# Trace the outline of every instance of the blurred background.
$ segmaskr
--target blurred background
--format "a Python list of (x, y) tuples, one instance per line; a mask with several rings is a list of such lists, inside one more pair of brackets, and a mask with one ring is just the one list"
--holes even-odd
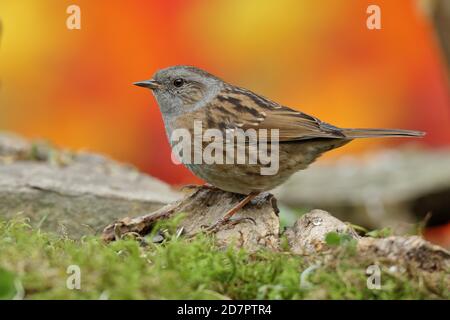
[[(351, 155), (362, 157), (368, 152), (403, 146), (441, 151), (450, 145), (450, 105), (447, 55), (449, 39), (448, 1), (383, 0), (263, 1), (215, 1), (193, 0), (151, 1), (102, 1), (0, 0), (1, 35), (0, 50), (0, 130), (16, 132), (29, 138), (46, 138), (63, 147), (92, 150), (135, 165), (140, 169), (175, 186), (199, 181), (186, 168), (171, 163), (169, 147), (158, 108), (150, 92), (133, 86), (132, 82), (149, 78), (158, 69), (177, 64), (195, 65), (217, 75), (227, 81), (250, 89), (281, 103), (314, 115), (325, 121), (344, 127), (393, 127), (427, 131), (425, 139), (369, 139), (354, 142), (325, 156), (325, 162)], [(367, 7), (376, 3), (381, 9), (381, 30), (370, 30), (366, 27)], [(67, 7), (76, 3), (81, 9), (81, 30), (66, 29)], [(439, 234), (450, 236), (449, 224), (440, 223)]]

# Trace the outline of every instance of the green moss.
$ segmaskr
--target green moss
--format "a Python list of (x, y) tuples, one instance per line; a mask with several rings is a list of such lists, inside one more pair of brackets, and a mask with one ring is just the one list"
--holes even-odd
[[(373, 262), (362, 260), (344, 247), (337, 248), (333, 258), (324, 260), (313, 268), (311, 263), (303, 258), (284, 252), (277, 253), (266, 251), (250, 254), (242, 250), (232, 249), (220, 250), (215, 247), (211, 238), (202, 235), (190, 240), (170, 235), (174, 234), (172, 225), (167, 227), (168, 238), (161, 244), (153, 244), (148, 237), (146, 246), (132, 238), (106, 244), (96, 237), (86, 237), (76, 241), (57, 235), (34, 230), (24, 221), (14, 220), (0, 223), (0, 282), (0, 298), (53, 299), (227, 299), (387, 299), (450, 298), (446, 288), (430, 291), (419, 276), (408, 273), (394, 274), (386, 271), (388, 266), (382, 266), (382, 290), (371, 290), (367, 288), (366, 268)], [(81, 271), (81, 290), (69, 290), (66, 285), (67, 278), (71, 275), (66, 272), (69, 265), (78, 265)], [(300, 277), (309, 284), (300, 284)]]

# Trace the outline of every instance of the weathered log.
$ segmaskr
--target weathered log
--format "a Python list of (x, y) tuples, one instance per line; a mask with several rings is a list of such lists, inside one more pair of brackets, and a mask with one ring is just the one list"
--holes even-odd
[(376, 256), (381, 260), (387, 261), (398, 265), (407, 264), (419, 269), (431, 272), (438, 271), (450, 270), (450, 252), (436, 245), (434, 245), (417, 236), (392, 236), (385, 238), (373, 238), (367, 237), (361, 238), (358, 242), (358, 251), (366, 255)]
[(326, 246), (325, 238), (328, 233), (333, 232), (341, 234), (347, 234), (356, 239), (359, 238), (356, 232), (348, 225), (324, 211), (317, 209), (305, 214), (300, 218), (296, 222), (292, 227), (286, 229), (284, 234), (285, 234), (289, 243), (290, 249), (293, 253), (300, 254), (313, 254), (322, 251)]
[[(103, 232), (103, 240), (111, 241), (128, 233), (136, 233), (142, 236), (147, 235), (158, 220), (172, 217), (179, 213), (184, 215), (180, 225), (185, 235), (189, 237), (204, 231), (204, 227), (211, 225), (224, 215), (227, 210), (239, 203), (243, 196), (207, 187), (199, 187), (192, 193), (177, 202), (168, 205), (153, 213), (139, 217), (122, 219), (106, 227)], [(230, 222), (219, 227), (215, 234), (216, 243), (221, 247), (233, 244), (239, 247), (245, 247), (248, 251), (253, 251), (259, 248), (265, 248), (278, 249), (278, 243), (279, 225), (278, 210), (275, 199), (272, 195), (267, 193), (259, 196), (239, 211)]]
[[(310, 256), (327, 254), (332, 252), (333, 248), (326, 243), (327, 234), (334, 232), (347, 235), (356, 241), (356, 249), (361, 257), (366, 257), (374, 261), (383, 261), (408, 267), (412, 266), (426, 272), (448, 270), (450, 266), (450, 253), (444, 249), (434, 245), (416, 236), (412, 237), (395, 236), (386, 238), (380, 238), (360, 237), (351, 226), (339, 220), (322, 210), (313, 210), (299, 218), (293, 227), (288, 228), (285, 232), (291, 253)], [(209, 226), (215, 222), (230, 208), (237, 204), (244, 196), (206, 187), (199, 187), (192, 193), (187, 195), (182, 199), (166, 206), (152, 213), (139, 217), (121, 219), (107, 226), (103, 232), (103, 239), (108, 242), (121, 238), (129, 234), (137, 235), (144, 237), (150, 233), (158, 221), (174, 217), (181, 212), (184, 216), (178, 227), (184, 232), (184, 236), (191, 237), (205, 230), (201, 226)], [(236, 223), (232, 222), (221, 226), (215, 233), (215, 238), (219, 247), (231, 246), (242, 247), (250, 251), (254, 251), (263, 248), (274, 250), (281, 250), (278, 211), (275, 199), (272, 195), (267, 193), (260, 196), (240, 210), (235, 216)]]
[[(241, 200), (243, 196), (211, 188), (200, 187), (180, 200), (180, 195), (161, 182), (137, 171), (133, 168), (94, 154), (74, 153), (56, 149), (46, 144), (32, 144), (15, 135), (0, 135), (0, 217), (7, 218), (20, 211), (41, 227), (54, 230), (61, 224), (69, 235), (83, 235), (123, 216), (129, 216), (104, 228), (103, 237), (108, 242), (130, 233), (144, 236), (150, 233), (156, 222), (182, 213), (184, 217), (180, 225), (185, 235), (189, 237), (204, 231), (203, 227), (214, 223)], [(288, 228), (286, 235), (292, 253), (306, 255), (326, 254), (330, 249), (325, 240), (329, 232), (345, 233), (357, 241), (358, 255), (368, 257), (376, 261), (386, 261), (393, 264), (416, 268), (430, 273), (449, 269), (450, 256), (449, 252), (418, 237), (402, 237), (398, 236), (378, 239), (358, 236), (351, 227), (322, 210), (313, 210), (300, 218), (292, 228)], [(248, 204), (236, 214), (233, 221), (220, 227), (215, 233), (215, 239), (220, 247), (234, 245), (252, 251), (264, 248), (281, 251), (278, 210), (275, 198), (270, 194), (262, 194)], [(322, 196), (326, 199), (323, 189)]]
[(102, 156), (86, 153), (75, 153), (57, 149), (45, 143), (31, 143), (13, 134), (0, 134), (0, 218), (10, 218), (19, 214), (31, 218), (32, 224), (38, 225), (44, 229), (56, 231), (61, 229), (70, 236), (79, 236), (99, 231), (112, 220), (125, 216), (138, 216), (157, 209), (166, 204), (178, 199), (180, 194), (172, 190), (167, 184), (140, 172), (128, 165), (121, 164)]
[(359, 256), (372, 259), (374, 263), (378, 261), (396, 265), (416, 268), (427, 272), (442, 271), (450, 271), (450, 252), (441, 247), (432, 244), (417, 236), (392, 236), (384, 238), (361, 237), (348, 225), (344, 223), (322, 210), (314, 210), (299, 218), (293, 227), (287, 229), (285, 233), (289, 243), (290, 249), (293, 253), (305, 255), (312, 255), (329, 250), (330, 248), (326, 243), (326, 235), (330, 232), (335, 232), (341, 234), (345, 234), (357, 241), (356, 249)]

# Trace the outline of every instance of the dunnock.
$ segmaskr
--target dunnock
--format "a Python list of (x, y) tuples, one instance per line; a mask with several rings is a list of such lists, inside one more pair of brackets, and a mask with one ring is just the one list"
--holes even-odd
[(227, 83), (215, 76), (195, 67), (187, 66), (175, 66), (158, 71), (151, 80), (136, 82), (135, 85), (151, 89), (160, 107), (168, 137), (174, 147), (171, 137), (174, 130), (184, 128), (194, 135), (194, 121), (200, 121), (205, 129), (217, 129), (224, 133), (230, 130), (265, 129), (278, 129), (278, 148), (279, 156), (278, 171), (272, 175), (262, 175), (260, 170), (264, 165), (259, 162), (255, 164), (193, 163), (184, 163), (193, 173), (213, 186), (226, 191), (246, 195), (241, 202), (226, 213), (222, 219), (215, 224), (213, 228), (223, 223), (259, 193), (272, 189), (286, 181), (293, 173), (306, 167), (325, 152), (344, 145), (356, 138), (381, 137), (422, 137), (424, 132), (395, 129), (356, 129), (338, 128), (309, 115), (278, 104), (250, 91)]

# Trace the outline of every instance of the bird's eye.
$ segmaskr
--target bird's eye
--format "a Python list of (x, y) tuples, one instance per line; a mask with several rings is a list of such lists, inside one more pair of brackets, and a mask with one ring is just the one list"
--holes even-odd
[(178, 78), (173, 81), (173, 85), (176, 87), (180, 87), (184, 84), (184, 80), (180, 78)]

